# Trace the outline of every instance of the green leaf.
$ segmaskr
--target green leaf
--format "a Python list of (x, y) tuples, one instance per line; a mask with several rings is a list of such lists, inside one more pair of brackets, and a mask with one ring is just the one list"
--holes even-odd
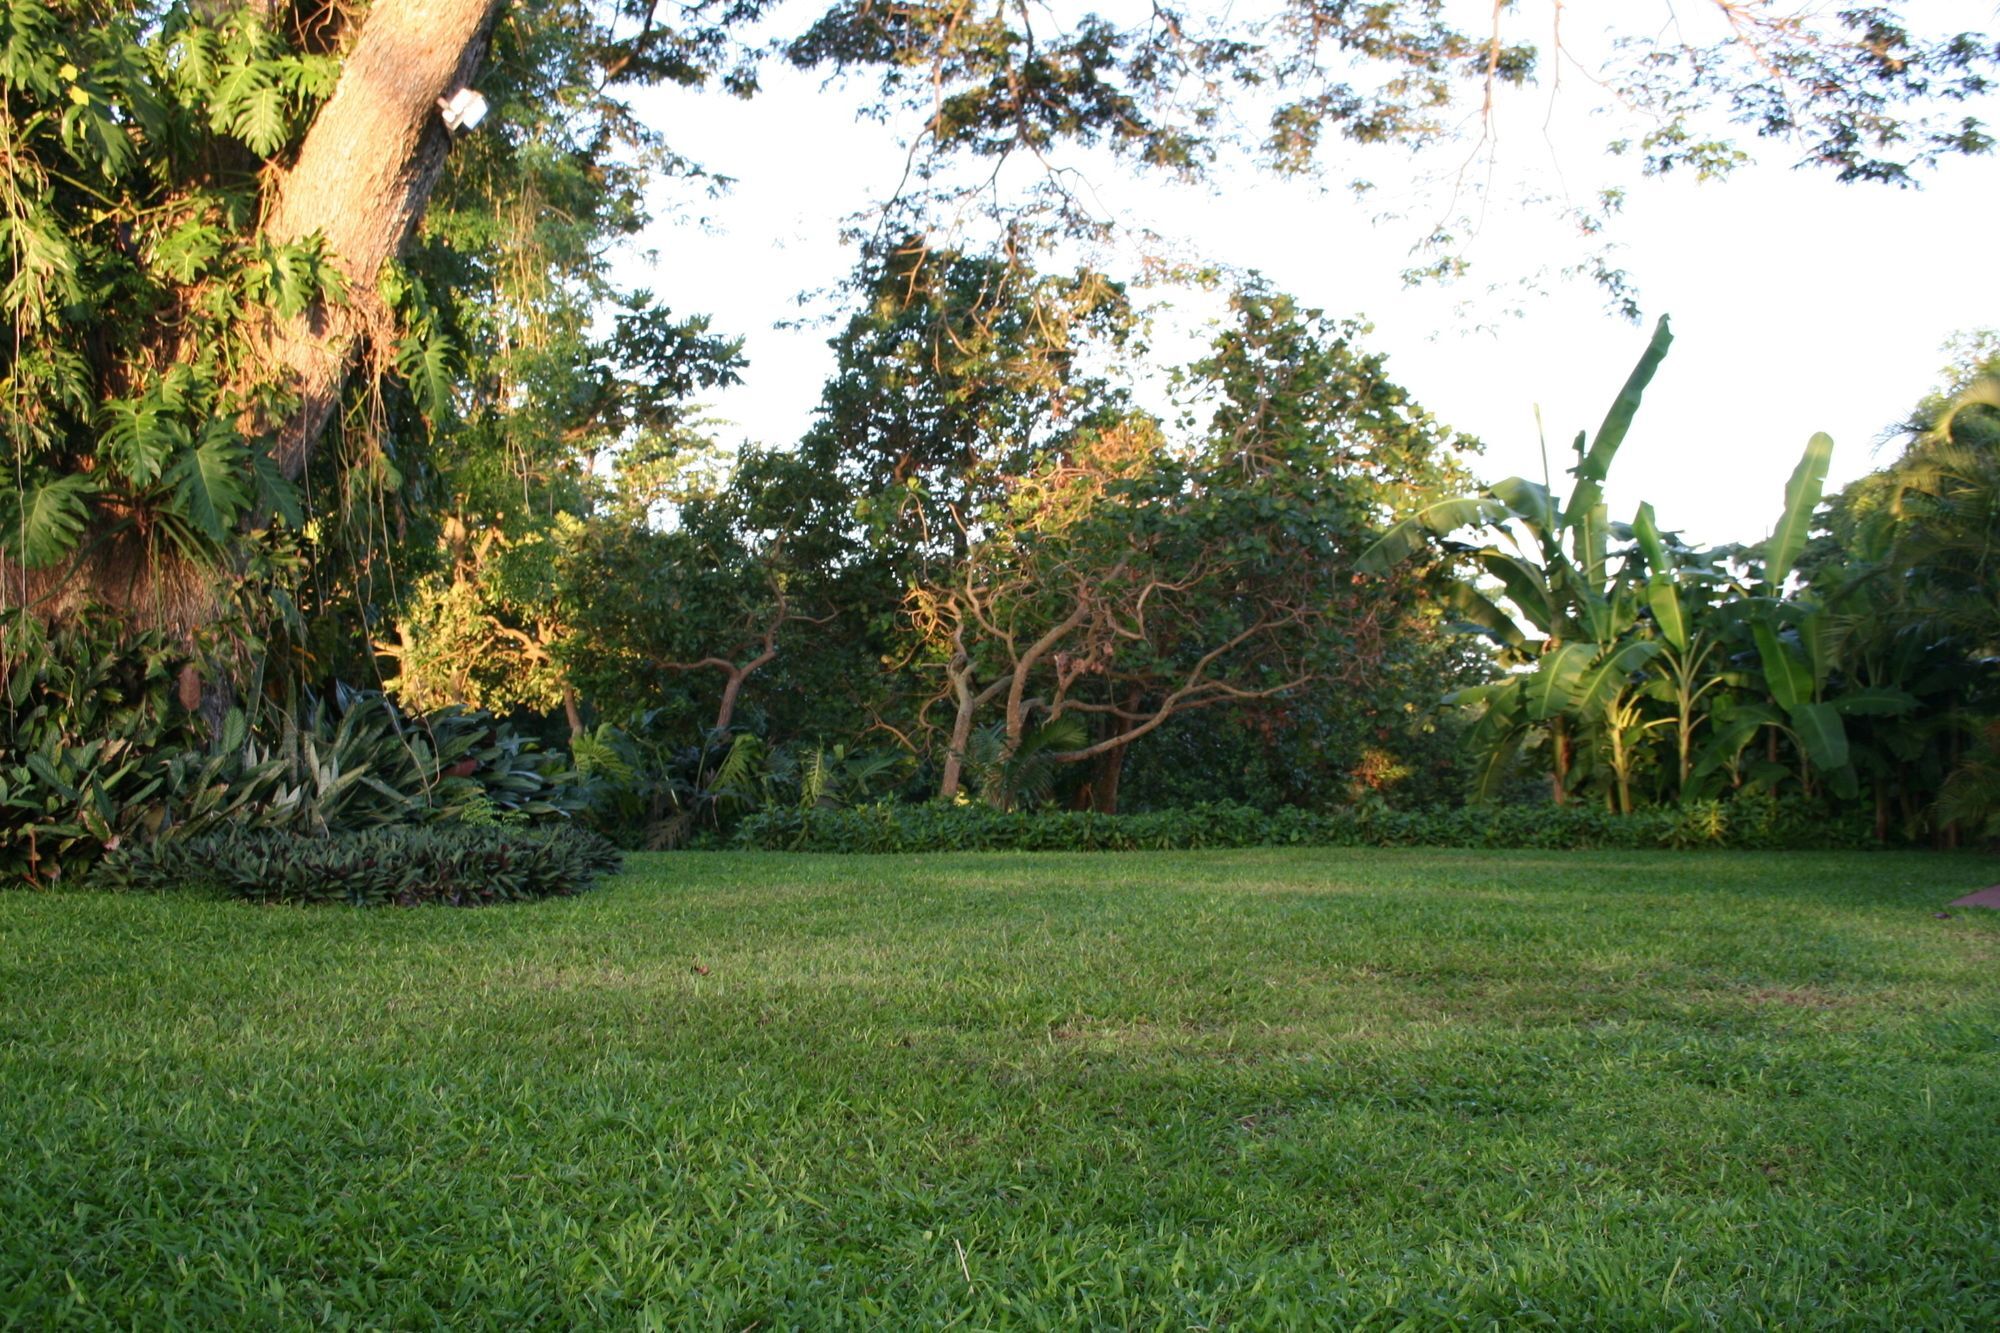
[(1526, 691), (1527, 716), (1533, 721), (1543, 721), (1567, 712), (1574, 701), (1577, 684), (1593, 655), (1593, 647), (1571, 643), (1561, 645), (1540, 659), (1535, 670), (1528, 676)]
[[(1578, 481), (1564, 510), (1571, 522), (1603, 501), (1602, 486), (1614, 457), (1630, 428), (1646, 389), (1671, 345), (1672, 335), (1667, 317), (1662, 315), (1648, 344), (1607, 413), (1587, 451), (1581, 454), (1575, 473)], [(1586, 563), (1586, 558), (1579, 550), (1578, 563)]]
[(1489, 799), (1497, 794), (1517, 757), (1524, 739), (1523, 729), (1514, 728), (1484, 750), (1474, 777), (1473, 790), (1478, 799)]
[(1783, 641), (1769, 622), (1759, 622), (1752, 627), (1753, 638), (1757, 646), (1767, 688), (1780, 707), (1789, 711), (1809, 701), (1814, 690), (1811, 670), (1792, 646)]
[(1849, 745), (1843, 721), (1832, 704), (1805, 702), (1788, 709), (1793, 728), (1815, 766), (1830, 771), (1843, 768), (1849, 760)]
[(1505, 505), (1488, 497), (1461, 497), (1437, 502), (1394, 525), (1361, 554), (1356, 563), (1357, 570), (1364, 573), (1382, 574), (1429, 546), (1429, 536), (1444, 536), (1463, 528), (1488, 526), (1502, 521), (1508, 516)]
[(1644, 668), (1661, 650), (1661, 645), (1654, 641), (1637, 641), (1620, 646), (1580, 675), (1574, 693), (1574, 708), (1580, 715), (1594, 714), (1632, 674)]
[(1491, 493), (1524, 522), (1535, 529), (1538, 537), (1555, 530), (1561, 520), (1547, 486), (1515, 476), (1507, 478), (1491, 487)]
[(242, 474), (248, 451), (241, 444), (232, 425), (225, 422), (212, 422), (195, 448), (184, 453), (169, 474), (179, 511), (215, 544), (225, 543), (236, 521), (248, 507), (250, 496)]
[(1648, 604), (1661, 635), (1677, 652), (1685, 652), (1687, 645), (1687, 624), (1678, 584), (1671, 572), (1658, 572), (1649, 577), (1646, 588)]
[(258, 507), (265, 512), (278, 514), (294, 529), (302, 528), (305, 522), (298, 487), (284, 476), (276, 463), (265, 450), (259, 449), (251, 453), (251, 464)]
[(1474, 558), (1484, 571), (1500, 582), (1507, 597), (1521, 616), (1546, 633), (1554, 629), (1555, 610), (1545, 571), (1530, 562), (1504, 552), (1489, 548), (1474, 553)]
[(1499, 680), (1462, 688), (1446, 693), (1441, 701), (1452, 706), (1469, 707), (1483, 704), (1494, 710), (1509, 714), (1518, 710), (1523, 682), (1528, 677), (1518, 674), (1506, 676)]
[(1649, 501), (1639, 506), (1631, 527), (1633, 537), (1639, 545), (1649, 568), (1653, 575), (1669, 574), (1675, 569), (1676, 563), (1657, 524), (1655, 512)]
[(1781, 726), (1785, 720), (1783, 715), (1765, 706), (1752, 704), (1740, 706), (1725, 716), (1719, 714), (1713, 719), (1712, 730), (1707, 742), (1702, 746), (1693, 770), (1696, 776), (1705, 776), (1717, 770), (1743, 750), (1765, 726)]
[(1457, 614), (1466, 626), (1506, 646), (1520, 648), (1525, 645), (1526, 639), (1518, 624), (1502, 609), (1476, 590), (1460, 582), (1453, 582), (1442, 597), (1446, 607)]
[(81, 799), (81, 792), (66, 780), (43, 754), (30, 752), (26, 757), (26, 765), (41, 781), (54, 789), (67, 800), (73, 802)]
[(262, 61), (232, 69), (225, 77), (218, 95), (217, 118), (226, 117), (226, 132), (241, 141), (259, 156), (268, 157), (276, 153), (288, 139), (287, 99), (284, 89), (273, 79), (271, 67)]
[(159, 479), (170, 458), (188, 447), (191, 439), (184, 424), (167, 415), (159, 399), (150, 395), (140, 400), (115, 399), (105, 403), (100, 418), (102, 430), (101, 444), (105, 454), (123, 476), (140, 488), (149, 487)]
[(1785, 489), (1785, 510), (1766, 547), (1765, 584), (1774, 594), (1780, 589), (1807, 540), (1814, 513), (1819, 503), (1830, 464), (1833, 442), (1826, 433), (1816, 433), (1811, 438)]
[(1602, 502), (1584, 507), (1570, 509), (1565, 516), (1571, 525), (1573, 557), (1584, 586), (1594, 590), (1603, 587), (1608, 556), (1609, 521), (1607, 508)]
[(449, 340), (440, 335), (433, 334), (427, 337), (408, 337), (398, 346), (398, 368), (427, 423), (435, 428), (449, 420), (453, 409), (453, 390), (459, 379), (457, 352)]
[(44, 568), (71, 554), (80, 540), (91, 515), (85, 498), (97, 490), (96, 480), (85, 473), (38, 481), (30, 480), (27, 489), (10, 498), (15, 502), (0, 509), (0, 519), (4, 519), (5, 529), (0, 531), (0, 548), (11, 552), (18, 561), (29, 568)]
[(1810, 671), (1815, 696), (1824, 688), (1832, 667), (1832, 653), (1827, 632), (1828, 618), (1817, 605), (1793, 603), (1789, 609), (1793, 625)]
[(186, 283), (194, 281), (222, 254), (225, 240), (220, 229), (207, 221), (196, 219), (185, 222), (159, 236), (152, 249), (151, 263), (179, 282)]
[(1915, 709), (1919, 702), (1916, 696), (1905, 690), (1893, 687), (1866, 687), (1849, 690), (1830, 702), (1833, 707), (1844, 716), (1899, 716)]

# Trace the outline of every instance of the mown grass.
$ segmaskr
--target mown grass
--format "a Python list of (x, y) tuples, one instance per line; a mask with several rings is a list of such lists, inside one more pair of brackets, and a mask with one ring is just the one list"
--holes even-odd
[(1931, 856), (1318, 852), (1081, 856), (635, 858), (629, 874), (585, 898), (481, 911), (273, 909), (197, 899), (0, 895), (0, 1320), (24, 1326), (745, 1327), (1994, 1327), (2000, 1324), (2000, 913), (1935, 911), (1998, 874), (1990, 860)]

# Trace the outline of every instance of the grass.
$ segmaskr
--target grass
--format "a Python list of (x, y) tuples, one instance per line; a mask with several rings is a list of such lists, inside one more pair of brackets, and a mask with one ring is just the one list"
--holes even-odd
[(1314, 852), (871, 859), (725, 855), (635, 858), (630, 873), (584, 898), (478, 911), (281, 909), (181, 898), (0, 895), (0, 1322), (23, 1326), (754, 1327), (1972, 1327), (2000, 1326), (2000, 913), (1933, 914), (1950, 898), (1998, 877), (1990, 860), (1929, 856)]

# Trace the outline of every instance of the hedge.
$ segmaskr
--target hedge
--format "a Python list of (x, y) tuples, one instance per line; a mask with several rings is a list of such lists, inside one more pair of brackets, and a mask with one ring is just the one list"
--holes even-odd
[(242, 828), (113, 850), (98, 873), (97, 883), (125, 890), (211, 890), (265, 903), (337, 903), (366, 906), (430, 903), (467, 906), (576, 894), (590, 887), (601, 874), (617, 870), (622, 854), (603, 836), (566, 825), (394, 826), (316, 835)]
[(1296, 846), (1335, 847), (1416, 847), (1565, 850), (1690, 848), (1779, 849), (1858, 849), (1877, 845), (1866, 817), (1829, 811), (1814, 801), (1754, 797), (1618, 815), (1597, 807), (1471, 805), (1452, 809), (1400, 811), (1363, 807), (1320, 812), (1288, 807), (1268, 812), (1228, 803), (1124, 816), (1070, 811), (1004, 812), (981, 805), (877, 805), (846, 809), (766, 810), (743, 819), (730, 844), (741, 849), (843, 853), (917, 853), (947, 851), (1115, 851)]

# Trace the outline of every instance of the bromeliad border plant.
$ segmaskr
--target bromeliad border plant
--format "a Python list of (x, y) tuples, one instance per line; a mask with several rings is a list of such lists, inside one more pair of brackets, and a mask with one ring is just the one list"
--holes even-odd
[(620, 866), (621, 854), (606, 838), (569, 826), (390, 826), (307, 838), (268, 829), (233, 827), (215, 833), (113, 851), (95, 881), (125, 891), (210, 890), (261, 903), (474, 906), (577, 894)]

